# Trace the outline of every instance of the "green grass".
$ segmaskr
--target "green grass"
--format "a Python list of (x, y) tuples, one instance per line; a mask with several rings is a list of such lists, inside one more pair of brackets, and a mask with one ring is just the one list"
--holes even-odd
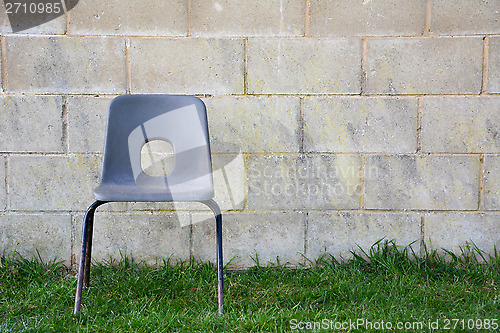
[[(197, 261), (173, 263), (169, 261), (153, 266), (147, 266), (128, 258), (92, 266), (91, 287), (83, 293), (82, 312), (76, 316), (72, 314), (76, 281), (75, 274), (59, 263), (2, 256), (0, 264), (0, 332), (177, 332), (288, 332), (295, 328), (303, 328), (307, 331), (333, 331), (336, 325), (361, 324), (351, 332), (378, 331), (390, 321), (395, 331), (414, 332), (442, 331), (448, 319), (451, 331), (479, 331), (479, 324), (499, 325), (500, 301), (500, 257), (497, 253), (487, 256), (472, 244), (464, 246), (460, 254), (423, 250), (421, 255), (413, 253), (409, 247), (399, 247), (392, 241), (378, 241), (368, 252), (356, 251), (350, 260), (339, 260), (326, 256), (299, 269), (288, 268), (284, 265), (269, 267), (258, 266), (245, 271), (225, 271), (226, 314), (220, 318), (217, 313), (214, 265)], [(316, 322), (333, 330), (306, 330)], [(413, 329), (397, 330), (396, 322), (414, 325)], [(437, 331), (426, 326), (437, 321), (440, 325)], [(412, 323), (424, 322), (421, 328)]]

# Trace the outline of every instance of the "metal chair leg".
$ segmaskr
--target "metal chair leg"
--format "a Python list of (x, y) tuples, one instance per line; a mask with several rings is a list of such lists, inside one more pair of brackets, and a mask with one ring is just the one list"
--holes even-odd
[(224, 311), (224, 301), (223, 278), (223, 259), (222, 236), (222, 215), (219, 207), (217, 203), (213, 199), (206, 201), (202, 202), (211, 209), (215, 215), (216, 219), (216, 230), (217, 252), (217, 271), (218, 303), (218, 309), (219, 315), (223, 315)]
[(81, 254), (77, 284), (77, 288), (75, 298), (74, 314), (78, 313), (80, 310), (83, 285), (88, 286), (89, 284), (90, 273), (91, 255), (92, 240), (93, 230), (93, 225), (94, 215), (96, 208), (107, 202), (100, 201), (96, 201), (89, 207), (85, 215), (84, 220), (82, 231), (82, 245)]
[(88, 225), (87, 234), (87, 238), (85, 250), (84, 274), (83, 283), (83, 287), (86, 288), (89, 286), (90, 275), (91, 253), (92, 244), (93, 230), (93, 217), (87, 221)]
[(219, 213), (216, 217), (216, 227), (217, 249), (217, 270), (218, 292), (218, 309), (219, 315), (223, 315), (224, 311), (224, 301), (223, 278), (223, 260), (222, 237), (222, 215)]

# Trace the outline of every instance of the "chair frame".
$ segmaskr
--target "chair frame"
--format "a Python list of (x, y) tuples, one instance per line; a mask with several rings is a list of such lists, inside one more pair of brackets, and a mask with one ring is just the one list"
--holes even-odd
[[(94, 217), (95, 212), (98, 207), (112, 201), (101, 201), (97, 200), (89, 207), (85, 215), (84, 220), (82, 234), (82, 240), (81, 255), (78, 275), (77, 286), (74, 309), (74, 314), (79, 313), (81, 308), (81, 300), (83, 287), (88, 287), (90, 280), (90, 272)], [(215, 215), (216, 221), (217, 265), (217, 279), (218, 301), (218, 312), (221, 316), (224, 312), (223, 272), (222, 230), (222, 215), (218, 204), (212, 199), (204, 201), (198, 201), (209, 207)]]

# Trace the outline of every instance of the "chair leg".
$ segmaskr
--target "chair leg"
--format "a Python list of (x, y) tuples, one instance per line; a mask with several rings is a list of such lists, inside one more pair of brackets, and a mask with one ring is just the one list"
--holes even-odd
[(218, 300), (218, 311), (219, 315), (223, 315), (224, 311), (224, 301), (223, 278), (223, 259), (222, 236), (222, 215), (219, 207), (217, 203), (213, 199), (206, 201), (202, 202), (211, 209), (215, 215), (216, 221), (216, 231), (217, 253), (217, 278)]
[[(85, 249), (84, 275), (83, 283), (83, 287), (88, 287), (89, 285), (90, 276), (91, 256), (92, 249), (93, 229), (94, 216), (93, 212), (88, 215), (91, 215), (87, 221), (87, 237)], [(82, 250), (83, 252), (83, 248), (82, 246)]]
[(81, 256), (80, 260), (76, 294), (75, 299), (74, 314), (78, 313), (80, 310), (83, 285), (88, 286), (89, 284), (90, 273), (91, 255), (93, 228), (94, 215), (96, 208), (107, 202), (100, 201), (96, 201), (89, 207), (85, 215), (84, 220), (82, 231), (82, 243)]
[(219, 315), (223, 315), (224, 311), (224, 301), (223, 278), (223, 260), (222, 237), (222, 215), (219, 213), (216, 217), (216, 226), (217, 248), (217, 270), (218, 292), (218, 309)]

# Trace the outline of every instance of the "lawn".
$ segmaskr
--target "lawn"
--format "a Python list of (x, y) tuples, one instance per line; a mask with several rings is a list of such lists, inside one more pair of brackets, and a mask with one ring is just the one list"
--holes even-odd
[(451, 332), (498, 331), (500, 323), (500, 257), (498, 253), (487, 256), (473, 244), (464, 246), (458, 255), (444, 250), (438, 252), (425, 249), (419, 254), (413, 253), (409, 247), (399, 247), (392, 241), (378, 241), (368, 252), (354, 251), (352, 258), (339, 260), (326, 255), (304, 267), (292, 268), (285, 265), (263, 266), (254, 258), (257, 266), (245, 271), (225, 270), (225, 315), (219, 318), (217, 310), (215, 265), (194, 260), (182, 262), (163, 261), (157, 265), (147, 266), (129, 258), (96, 264), (92, 268), (91, 287), (83, 292), (82, 312), (76, 316), (72, 314), (76, 281), (75, 273), (56, 261), (45, 263), (38, 260), (27, 260), (17, 256), (2, 256), (0, 271), (0, 332), (261, 332), (320, 331), (383, 332), (389, 330), (403, 332)]

